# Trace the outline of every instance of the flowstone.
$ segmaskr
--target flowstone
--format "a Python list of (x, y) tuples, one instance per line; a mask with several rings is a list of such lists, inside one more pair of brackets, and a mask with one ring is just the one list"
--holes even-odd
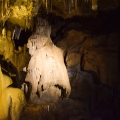
[(62, 50), (56, 47), (52, 42), (50, 38), (44, 35), (39, 35), (35, 34), (29, 38), (27, 46), (29, 49), (29, 53), (31, 56), (27, 70), (28, 72), (26, 78), (26, 82), (28, 82), (31, 84), (32, 88), (29, 101), (30, 103), (39, 104), (48, 104), (52, 102), (56, 102), (59, 97), (68, 97), (70, 93), (71, 89), (67, 72), (66, 68), (64, 63), (63, 54)]

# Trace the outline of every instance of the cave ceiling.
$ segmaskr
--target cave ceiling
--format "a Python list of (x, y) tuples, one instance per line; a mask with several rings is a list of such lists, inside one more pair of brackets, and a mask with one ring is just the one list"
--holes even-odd
[[(39, 23), (39, 18), (42, 18), (47, 19), (51, 26), (51, 37), (54, 43), (55, 43), (64, 37), (65, 37), (66, 32), (70, 30), (71, 29), (82, 31), (86, 33), (95, 34), (106, 34), (107, 32), (111, 32), (118, 31), (120, 27), (120, 19), (119, 15), (120, 11), (120, 0), (0, 0), (0, 33), (5, 35), (4, 30), (5, 27), (6, 31), (10, 30), (12, 35), (16, 34), (15, 35), (14, 39), (18, 39), (21, 41), (15, 41), (15, 44), (17, 44), (17, 46), (22, 46), (27, 43), (27, 40), (33, 32), (35, 32)], [(25, 33), (24, 33), (27, 29), (28, 31), (29, 32)]]
[(0, 21), (4, 25), (6, 21), (8, 21), (16, 25), (18, 25), (24, 28), (29, 28), (31, 23), (30, 22), (33, 17), (40, 14), (45, 13), (51, 13), (57, 16), (61, 16), (63, 18), (70, 18), (77, 15), (78, 16), (92, 16), (96, 15), (98, 11), (109, 11), (114, 9), (118, 9), (118, 8), (120, 4), (120, 0), (0, 0)]
[[(31, 83), (33, 89), (30, 97), (31, 103), (40, 104), (43, 98), (47, 99), (49, 95), (53, 102), (57, 101), (57, 98), (62, 97), (68, 97), (70, 93), (71, 89), (66, 68), (71, 68), (75, 66), (80, 62), (82, 70), (93, 70), (101, 79), (100, 83), (114, 87), (117, 86), (118, 80), (117, 76), (118, 72), (116, 72), (118, 69), (118, 55), (120, 43), (119, 38), (120, 38), (120, 0), (0, 0), (0, 54), (4, 57), (1, 59), (13, 64), (18, 72), (14, 72), (19, 79), (22, 71), (27, 72), (27, 78), (24, 74), (21, 79), (27, 82)], [(20, 88), (23, 81), (19, 81), (14, 85)], [(77, 76), (81, 71), (76, 68), (76, 74), (72, 76)], [(56, 91), (55, 99), (51, 92)], [(88, 74), (89, 73), (85, 73), (84, 76), (86, 76), (92, 80)], [(104, 70), (108, 71), (108, 75), (105, 71), (106, 75), (104, 75)], [(90, 80), (91, 84), (90, 91), (93, 86), (93, 84)], [(40, 95), (43, 97), (39, 102)], [(35, 79), (36, 81), (32, 83), (32, 79)], [(52, 102), (48, 98), (47, 102)], [(115, 78), (115, 82), (113, 82), (113, 78)], [(76, 80), (80, 78), (75, 77)], [(113, 32), (119, 32), (118, 34)], [(115, 65), (110, 63), (115, 63), (116, 67)], [(86, 86), (86, 90), (89, 90)], [(99, 71), (101, 72), (99, 76)], [(104, 79), (102, 76), (105, 76)], [(7, 70), (7, 74), (9, 73)], [(12, 76), (13, 74), (9, 74)], [(104, 34), (106, 35), (99, 35)], [(109, 77), (107, 76), (112, 75)], [(113, 71), (110, 70), (113, 69)], [(36, 99), (36, 101), (33, 100)]]

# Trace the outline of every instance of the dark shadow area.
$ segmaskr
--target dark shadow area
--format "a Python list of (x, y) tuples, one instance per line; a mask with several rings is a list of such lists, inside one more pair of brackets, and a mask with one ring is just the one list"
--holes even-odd
[(21, 85), (18, 73), (17, 68), (9, 61), (2, 60), (3, 56), (1, 54), (0, 57), (0, 62), (3, 75), (4, 74), (8, 76), (12, 79), (13, 83), (12, 85), (9, 85), (13, 87), (21, 88)]
[(30, 30), (26, 30), (25, 32), (25, 30), (21, 30), (21, 31), (20, 35), (19, 40), (15, 39), (14, 40), (16, 48), (17, 50), (19, 45), (20, 46), (23, 47), (25, 43), (26, 45), (28, 41), (29, 36), (30, 37), (32, 33)]

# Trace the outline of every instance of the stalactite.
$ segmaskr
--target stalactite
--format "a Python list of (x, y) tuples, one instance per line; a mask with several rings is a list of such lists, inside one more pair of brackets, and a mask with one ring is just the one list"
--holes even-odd
[(97, 10), (98, 5), (97, 4), (97, 0), (92, 0), (92, 10)]
[(68, 9), (70, 15), (71, 7), (71, 1), (68, 1)]
[(85, 2), (89, 2), (89, 0), (85, 0)]
[(50, 3), (50, 7), (52, 13), (52, 6), (53, 2), (52, 4), (53, 1), (51, 0)]
[(29, 5), (29, 0), (27, 0), (27, 8)]
[(71, 6), (74, 7), (74, 0), (71, 0)]
[(12, 36), (12, 41), (14, 39), (15, 31), (14, 29)]
[(75, 0), (75, 8), (77, 11), (77, 0)]
[(18, 39), (19, 40), (20, 35), (21, 31), (21, 27), (17, 26), (15, 26), (15, 39)]
[(6, 12), (5, 5), (6, 1), (4, 0), (3, 3), (3, 16), (5, 16)]
[(66, 9), (66, 0), (64, 0), (64, 6)]
[(3, 0), (2, 1), (2, 8), (1, 6), (2, 10), (2, 18), (4, 14), (3, 11), (4, 13), (3, 1)]
[(69, 6), (70, 8), (69, 4), (69, 0), (65, 0), (65, 7), (68, 11), (69, 13)]
[(7, 1), (5, 1), (5, 9), (4, 7), (5, 11), (5, 15), (6, 15), (7, 9)]
[(10, 5), (9, 1), (10, 2), (9, 0), (8, 0), (8, 8)]
[(45, 1), (47, 0), (42, 0), (45, 5)]
[(66, 0), (66, 7), (69, 11), (69, 0)]
[(46, 8), (48, 14), (48, 1), (46, 0)]

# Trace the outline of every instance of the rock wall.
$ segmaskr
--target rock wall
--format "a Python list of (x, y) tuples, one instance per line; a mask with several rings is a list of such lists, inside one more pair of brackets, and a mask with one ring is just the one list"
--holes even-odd
[(120, 111), (119, 106), (120, 108), (120, 97), (119, 92), (120, 94), (119, 72), (119, 46), (120, 42), (119, 41), (119, 34), (117, 33), (113, 33), (105, 35), (102, 35), (96, 36), (73, 30), (70, 30), (65, 38), (58, 42), (57, 41), (57, 46), (61, 48), (64, 52), (65, 63), (66, 63), (69, 78), (71, 86), (71, 93), (69, 98), (67, 99), (63, 99), (59, 98), (57, 102), (49, 104), (49, 106), (40, 106), (30, 105), (25, 107), (21, 116), (21, 119), (26, 120), (24, 119), (38, 120), (42, 119), (43, 120), (47, 120), (48, 118), (51, 120), (83, 120), (81, 119), (90, 120), (119, 120), (120, 118), (120, 114), (119, 116)]
[(66, 38), (60, 41), (57, 45), (64, 50), (65, 54), (66, 61), (65, 61), (68, 68), (72, 67), (80, 63), (80, 66), (81, 70), (91, 70), (96, 73), (101, 83), (107, 85), (111, 87), (115, 87), (117, 86), (119, 82), (118, 77), (118, 68), (119, 64), (118, 57), (118, 52), (119, 36), (117, 33), (113, 33), (106, 35), (93, 36), (88, 34), (84, 34), (84, 33), (73, 30), (71, 30), (66, 34), (68, 34)]

